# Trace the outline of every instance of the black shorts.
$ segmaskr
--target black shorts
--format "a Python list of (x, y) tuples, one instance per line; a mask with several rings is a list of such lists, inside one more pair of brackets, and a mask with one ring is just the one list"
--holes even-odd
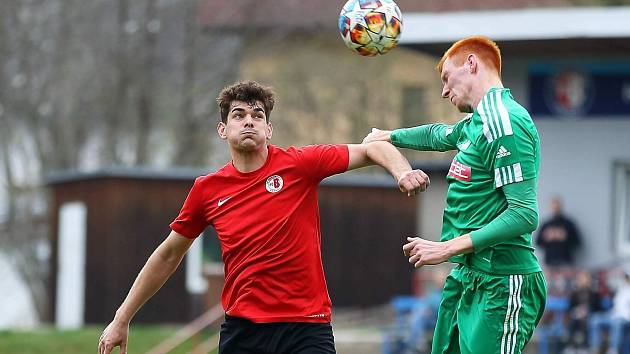
[(219, 354), (336, 354), (331, 324), (327, 323), (292, 323), (288, 322), (268, 323), (254, 323), (245, 319), (225, 315), (225, 321), (221, 326), (219, 348)]

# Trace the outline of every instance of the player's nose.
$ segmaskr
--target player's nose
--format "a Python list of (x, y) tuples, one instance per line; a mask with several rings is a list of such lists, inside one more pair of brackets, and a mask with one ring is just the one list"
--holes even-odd
[(245, 125), (250, 127), (254, 125), (253, 124), (254, 120), (252, 115), (250, 114), (246, 114), (244, 119), (244, 123)]
[(443, 87), (442, 93), (442, 97), (444, 98), (448, 98), (450, 93), (450, 91), (445, 84)]

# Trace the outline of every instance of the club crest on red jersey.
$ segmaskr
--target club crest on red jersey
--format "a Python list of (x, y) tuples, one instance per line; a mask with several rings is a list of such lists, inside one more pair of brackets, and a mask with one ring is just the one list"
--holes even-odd
[(456, 179), (463, 181), (471, 181), (471, 167), (463, 164), (454, 159), (453, 160), (450, 166), (448, 175)]
[(277, 175), (273, 175), (269, 177), (268, 177), (266, 181), (266, 188), (268, 192), (272, 193), (276, 193), (280, 191), (282, 189), (283, 185), (283, 180), (281, 176)]

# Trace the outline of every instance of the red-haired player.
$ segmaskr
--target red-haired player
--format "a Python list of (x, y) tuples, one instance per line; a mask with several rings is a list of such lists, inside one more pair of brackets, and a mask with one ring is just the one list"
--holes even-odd
[(440, 243), (416, 237), (403, 246), (404, 253), (416, 267), (449, 261), (458, 264), (445, 281), (433, 343), (432, 354), (453, 353), (480, 354), (519, 354), (531, 337), (543, 313), (546, 300), (546, 282), (533, 248), (531, 234), (539, 224), (536, 194), (540, 154), (540, 140), (535, 126), (529, 114), (513, 97), (509, 89), (503, 87), (501, 79), (501, 55), (497, 44), (486, 37), (474, 36), (457, 41), (445, 52), (437, 67), (443, 83), (442, 95), (467, 116), (454, 125), (432, 124), (392, 131), (373, 130), (363, 141), (389, 141), (396, 146), (427, 151), (457, 150), (447, 176), (448, 188)]

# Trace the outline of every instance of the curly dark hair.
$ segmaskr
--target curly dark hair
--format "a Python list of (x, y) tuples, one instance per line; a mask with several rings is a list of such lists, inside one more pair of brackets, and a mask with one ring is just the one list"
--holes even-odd
[(226, 124), (231, 103), (234, 101), (241, 101), (252, 104), (258, 101), (263, 104), (267, 122), (268, 122), (275, 103), (275, 94), (271, 87), (264, 86), (255, 81), (248, 81), (242, 82), (240, 81), (232, 85), (223, 88), (216, 99), (220, 109), (221, 121)]

